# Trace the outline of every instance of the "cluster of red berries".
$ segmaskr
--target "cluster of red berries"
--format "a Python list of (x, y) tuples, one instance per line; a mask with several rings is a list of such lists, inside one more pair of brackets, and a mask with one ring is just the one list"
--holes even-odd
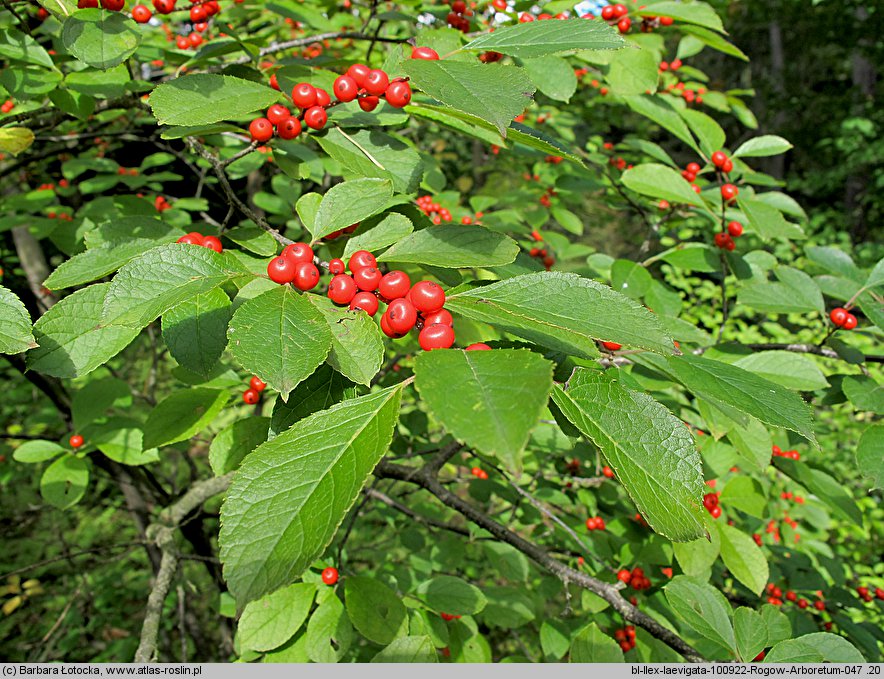
[(252, 376), (249, 383), (249, 387), (242, 393), (242, 400), (249, 405), (254, 405), (260, 402), (261, 394), (267, 386), (265, 382), (256, 376)]
[(64, 221), (73, 221), (73, 217), (67, 213), (58, 213), (54, 211), (49, 211), (46, 216), (50, 219), (58, 219)]
[(743, 232), (743, 227), (741, 223), (735, 220), (729, 222), (725, 230), (715, 234), (714, 238), (714, 242), (717, 247), (724, 250), (733, 251), (736, 246), (733, 239), (741, 236)]
[(15, 104), (12, 99), (8, 99), (0, 106), (0, 110), (3, 114), (7, 114), (14, 108)]
[(77, 449), (83, 446), (84, 442), (83, 436), (78, 434), (73, 434), (69, 439), (69, 443), (72, 448)]
[(326, 567), (322, 572), (321, 576), (322, 580), (325, 584), (330, 586), (336, 584), (339, 578), (339, 574), (338, 570), (334, 567)]
[(674, 59), (672, 62), (661, 61), (658, 68), (659, 72), (676, 71), (680, 69), (683, 64), (680, 59)]
[[(767, 603), (778, 606), (782, 606), (785, 600), (796, 604), (799, 609), (807, 609), (811, 604), (806, 598), (800, 598), (796, 592), (792, 590), (787, 590), (784, 595), (783, 590), (773, 583), (769, 583), (766, 587)], [(826, 607), (822, 591), (816, 591), (817, 598), (812, 605), (817, 611), (824, 611)]]
[(270, 279), (279, 284), (291, 284), (300, 290), (304, 291), (313, 289), (319, 283), (320, 277), (319, 270), (314, 262), (315, 256), (313, 250), (308, 244), (299, 242), (287, 245), (279, 256), (272, 259), (268, 265), (267, 271)]
[[(101, 8), (111, 11), (118, 11), (122, 10), (125, 4), (125, 0), (101, 0), (100, 3)], [(99, 0), (78, 0), (78, 9), (89, 8), (99, 8)]]
[(601, 530), (605, 530), (606, 526), (604, 519), (599, 516), (591, 517), (586, 520), (586, 528), (590, 531)]
[(772, 445), (772, 456), (777, 457), (783, 457), (791, 459), (797, 461), (801, 459), (800, 453), (796, 450), (792, 450), (784, 451), (777, 445)]
[[(872, 601), (873, 597), (869, 588), (865, 586), (858, 586), (856, 589), (857, 594), (866, 602), (868, 603)], [(884, 600), (884, 590), (880, 587), (876, 587), (874, 591), (874, 597), (880, 600)]]
[(118, 167), (117, 174), (121, 176), (138, 176), (139, 172), (137, 168), (132, 168)]
[(783, 491), (781, 494), (781, 499), (787, 500), (791, 500), (797, 504), (804, 504), (805, 501), (803, 497), (796, 494), (790, 491)]
[(329, 241), (334, 240), (344, 235), (348, 235), (353, 233), (357, 230), (359, 226), (359, 222), (358, 222), (342, 229), (337, 230), (323, 237), (323, 241)]
[(628, 10), (625, 5), (618, 3), (619, 4), (608, 5), (601, 9), (601, 18), (606, 21), (611, 25), (616, 25), (619, 32), (624, 34), (630, 31), (632, 22), (628, 16)]
[(451, 10), (447, 16), (446, 21), (449, 26), (465, 33), (469, 31), (470, 27), (470, 21), (469, 17), (473, 16), (473, 11), (469, 8), (464, 0), (450, 0), (450, 4)]
[[(555, 263), (555, 259), (546, 247), (538, 247), (537, 246), (529, 248), (529, 255), (534, 258), (541, 260), (541, 261), (548, 272)], [(530, 235), (531, 240), (537, 243), (543, 243), (544, 240), (541, 234), (537, 230), (533, 230)]]
[(625, 569), (618, 570), (617, 579), (626, 585), (631, 587), (636, 590), (641, 591), (651, 588), (651, 582), (645, 575), (642, 567), (634, 567), (632, 571)]
[(706, 93), (706, 88), (702, 87), (695, 89), (689, 88), (682, 82), (673, 82), (666, 85), (666, 87), (660, 90), (660, 94), (669, 94), (683, 98), (686, 103), (699, 105), (703, 103), (702, 95)]
[(835, 307), (830, 313), (830, 319), (835, 326), (845, 330), (853, 330), (857, 325), (857, 318), (846, 309), (841, 307)]
[(704, 495), (703, 500), (703, 505), (712, 517), (716, 519), (720, 517), (722, 513), (721, 508), (719, 504), (720, 492), (712, 492)]
[(633, 649), (636, 644), (636, 632), (634, 626), (627, 626), (623, 628), (615, 630), (614, 635), (615, 640), (618, 642), (621, 649), (624, 653)]
[(426, 216), (430, 217), (433, 223), (438, 225), (444, 222), (450, 222), (452, 218), (451, 212), (435, 201), (431, 195), (427, 194), (418, 197), (415, 201), (418, 207)]
[(167, 210), (172, 208), (172, 206), (164, 196), (159, 195), (155, 198), (154, 203), (155, 209), (160, 212), (163, 212)]
[(197, 232), (191, 232), (179, 238), (176, 242), (200, 246), (210, 249), (218, 253), (221, 253), (223, 249), (220, 239), (214, 236), (205, 236)]
[(477, 466), (471, 468), (471, 474), (475, 477), (481, 480), (486, 480), (489, 478), (487, 472), (481, 468)]

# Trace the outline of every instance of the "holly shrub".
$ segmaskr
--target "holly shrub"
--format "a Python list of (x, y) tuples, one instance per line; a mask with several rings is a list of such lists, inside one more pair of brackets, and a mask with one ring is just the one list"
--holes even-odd
[(806, 239), (804, 210), (761, 165), (792, 147), (780, 136), (756, 133), (749, 90), (711, 79), (691, 62), (700, 52), (719, 52), (737, 74), (746, 57), (705, 2), (598, 3), (452, 0), (234, 1), (12, 0), (0, 11), (3, 286), (0, 290), (0, 351), (4, 352), (3, 453), (3, 655), (12, 659), (481, 662), (498, 661), (880, 661), (884, 639), (884, 429), (879, 344), (884, 326), (884, 262)]

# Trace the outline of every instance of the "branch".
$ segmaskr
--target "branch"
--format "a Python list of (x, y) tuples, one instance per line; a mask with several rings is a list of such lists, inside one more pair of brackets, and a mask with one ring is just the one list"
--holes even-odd
[(475, 507), (448, 490), (433, 476), (421, 468), (417, 469), (382, 461), (375, 470), (375, 475), (416, 484), (437, 497), (441, 502), (459, 513), (500, 540), (514, 547), (551, 573), (559, 577), (567, 587), (567, 583), (574, 583), (594, 593), (604, 599), (625, 619), (643, 628), (678, 652), (689, 662), (701, 662), (705, 659), (697, 651), (678, 636), (632, 605), (621, 596), (615, 585), (606, 583), (567, 566), (552, 557), (540, 547), (526, 540), (497, 522)]
[(164, 601), (170, 589), (177, 566), (178, 560), (172, 551), (163, 550), (160, 568), (149, 596), (146, 608), (145, 618), (142, 627), (140, 642), (134, 657), (134, 663), (146, 663), (155, 661), (156, 648), (160, 622)]
[(384, 504), (404, 514), (417, 522), (427, 526), (453, 532), (466, 537), (471, 537), (470, 532), (466, 529), (429, 517), (423, 515), (402, 504), (385, 494), (372, 488), (365, 490), (367, 496), (378, 500)]

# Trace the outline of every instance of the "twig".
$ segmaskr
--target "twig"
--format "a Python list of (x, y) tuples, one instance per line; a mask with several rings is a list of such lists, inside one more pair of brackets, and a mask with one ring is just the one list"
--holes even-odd
[(373, 488), (369, 488), (365, 492), (368, 497), (375, 499), (420, 523), (427, 526), (453, 532), (466, 537), (471, 537), (470, 532), (466, 529), (429, 517), (423, 515), (402, 504), (385, 494)]
[(183, 586), (179, 583), (176, 588), (176, 594), (178, 602), (179, 631), (181, 651), (180, 658), (180, 662), (187, 663), (187, 646), (186, 623), (185, 594)]
[(134, 657), (134, 662), (139, 663), (154, 662), (161, 616), (164, 602), (172, 583), (178, 561), (172, 551), (164, 549), (159, 571), (147, 602), (145, 617), (142, 627), (140, 641)]

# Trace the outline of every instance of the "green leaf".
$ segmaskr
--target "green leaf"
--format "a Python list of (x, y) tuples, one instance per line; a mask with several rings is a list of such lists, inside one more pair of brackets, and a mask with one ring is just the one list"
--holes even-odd
[(518, 276), (492, 284), (449, 296), (445, 308), (469, 318), (490, 323), (499, 329), (549, 348), (577, 356), (592, 358), (596, 356), (595, 339), (613, 341), (628, 345), (671, 354), (673, 345), (662, 328), (659, 319), (636, 302), (599, 283), (576, 275), (556, 272), (540, 272)]
[(43, 440), (33, 440), (21, 444), (13, 453), (13, 459), (22, 463), (38, 463), (50, 460), (65, 452), (64, 448), (55, 442)]
[(102, 365), (125, 348), (141, 331), (137, 328), (102, 325), (103, 306), (111, 283), (88, 286), (66, 297), (47, 311), (34, 325), (34, 335), (39, 347), (27, 353), (28, 369), (61, 378), (72, 378), (85, 375)]
[(306, 636), (306, 648), (309, 659), (317, 663), (330, 663), (337, 662), (348, 651), (353, 639), (353, 629), (342, 604), (336, 596), (332, 596), (325, 599), (313, 614), (308, 622)]
[(584, 230), (583, 224), (580, 218), (574, 213), (560, 206), (556, 205), (551, 208), (551, 214), (558, 224), (568, 231), (577, 235), (582, 235)]
[(241, 304), (233, 315), (228, 332), (230, 352), (240, 365), (278, 391), (284, 400), (295, 387), (315, 371), (328, 355), (332, 345), (332, 334), (324, 317), (305, 295), (299, 293), (289, 286), (279, 286)]
[(252, 277), (232, 255), (226, 254), (222, 255), (208, 249), (193, 245), (173, 243), (154, 248), (121, 268), (111, 283), (104, 304), (103, 325), (122, 325), (140, 328), (145, 326), (167, 311), (199, 294), (207, 292), (227, 282), (246, 279)]
[(769, 573), (768, 563), (761, 550), (751, 537), (737, 528), (726, 524), (720, 524), (719, 528), (721, 540), (721, 545), (720, 549), (722, 561), (734, 577), (756, 595), (760, 595), (768, 581)]
[(154, 115), (160, 124), (191, 126), (208, 124), (247, 116), (255, 111), (262, 110), (279, 101), (280, 93), (263, 84), (235, 77), (216, 74), (193, 74), (177, 78), (156, 87), (150, 95), (149, 102)]
[(759, 311), (774, 313), (824, 313), (824, 303), (822, 294), (817, 283), (801, 271), (783, 266), (779, 266), (773, 271), (780, 282), (760, 282), (746, 285), (738, 292), (737, 299), (738, 303), (745, 304)]
[(843, 518), (861, 527), (863, 523), (863, 514), (852, 497), (847, 491), (842, 483), (823, 471), (813, 468), (802, 462), (783, 457), (776, 457), (772, 460), (778, 469), (802, 485), (824, 502)]
[(787, 221), (780, 210), (758, 199), (751, 199), (741, 195), (738, 199), (738, 205), (748, 219), (750, 227), (755, 231), (762, 240), (768, 241), (774, 238), (793, 239), (800, 239), (805, 237), (803, 230), (797, 225)]
[(59, 290), (84, 284), (100, 279), (116, 271), (131, 260), (156, 246), (157, 241), (137, 238), (129, 240), (108, 242), (75, 255), (61, 264), (46, 280), (44, 285), (51, 290)]
[(647, 49), (637, 49), (631, 44), (629, 49), (624, 49), (610, 55), (608, 70), (604, 78), (614, 94), (626, 96), (643, 94), (647, 91), (656, 91), (659, 78), (658, 63), (653, 53)]
[(582, 50), (606, 50), (622, 48), (626, 43), (613, 28), (600, 21), (589, 21), (575, 18), (550, 22), (538, 21), (495, 28), (494, 32), (484, 33), (467, 44), (461, 49), (479, 51), (494, 51), (520, 58), (529, 58), (573, 53)]
[(325, 549), (374, 468), (389, 446), (398, 414), (402, 386), (396, 386), (339, 404), (301, 420), (285, 432), (261, 446), (246, 457), (229, 490), (222, 509), (222, 525), (219, 538), (225, 578), (233, 595), (241, 605), (288, 583), (302, 573)]
[(624, 259), (618, 259), (611, 265), (611, 283), (614, 290), (634, 299), (638, 299), (645, 295), (653, 283), (653, 279), (645, 267), (639, 263)]
[(288, 641), (299, 631), (306, 620), (316, 593), (316, 585), (311, 583), (296, 583), (280, 589), (248, 604), (244, 609), (238, 624), (238, 639), (242, 647), (257, 651), (268, 651), (277, 648)]
[(390, 180), (394, 191), (398, 193), (409, 193), (415, 191), (420, 181), (423, 162), (418, 152), (401, 139), (377, 129), (352, 131), (345, 133), (338, 128), (333, 128), (315, 139), (328, 155), (340, 163), (347, 179), (358, 177), (377, 178)]
[(681, 421), (648, 395), (628, 389), (606, 375), (580, 368), (571, 376), (566, 390), (556, 387), (552, 393), (553, 400), (570, 422), (596, 445), (650, 526), (657, 532), (674, 541), (687, 541), (705, 535), (700, 504), (703, 488), (701, 461), (690, 433)]
[[(624, 101), (632, 110), (656, 123), (699, 152), (698, 148), (685, 122), (677, 110), (670, 103), (658, 96), (643, 94), (643, 95), (623, 97)], [(688, 183), (679, 175), (685, 186), (689, 188)]]
[(74, 427), (80, 429), (107, 415), (108, 411), (115, 407), (125, 411), (132, 406), (133, 395), (128, 384), (122, 380), (112, 377), (105, 377), (97, 379), (92, 379), (81, 389), (77, 391), (73, 398), (71, 407)]
[(813, 391), (826, 388), (829, 384), (822, 372), (814, 361), (809, 356), (787, 351), (774, 350), (750, 354), (734, 362), (733, 364), (751, 372), (790, 389), (804, 391)]
[(145, 448), (143, 444), (143, 434), (140, 421), (121, 417), (113, 417), (100, 424), (92, 424), (84, 432), (88, 441), (109, 458), (121, 464), (132, 466), (142, 465), (158, 461), (159, 457), (158, 451), (154, 448)]
[(810, 407), (797, 394), (736, 366), (697, 356), (686, 355), (667, 358), (669, 373), (700, 400), (708, 402), (739, 423), (746, 424), (748, 420), (742, 414), (748, 414), (770, 425), (796, 431), (816, 446)]
[(420, 636), (407, 636), (396, 639), (372, 658), (371, 663), (434, 663), (438, 662), (437, 652), (430, 637), (426, 635)]
[(40, 485), (41, 495), (46, 502), (60, 509), (67, 509), (78, 503), (85, 493), (89, 479), (89, 466), (86, 460), (72, 455), (67, 455), (54, 461), (44, 472), (41, 478)]
[(734, 622), (736, 643), (740, 659), (744, 662), (751, 662), (768, 644), (768, 634), (767, 625), (761, 613), (744, 606), (740, 606), (734, 612)]
[(144, 450), (164, 446), (189, 439), (207, 427), (221, 411), (229, 398), (229, 393), (221, 390), (200, 387), (175, 392), (160, 402), (152, 409), (144, 426)]
[(871, 479), (874, 488), (884, 487), (884, 424), (871, 424), (863, 431), (856, 449), (856, 459), (858, 468), (863, 475)]
[(166, 312), (162, 318), (162, 334), (171, 355), (181, 366), (203, 377), (208, 377), (218, 366), (219, 360), (227, 344), (227, 328), (232, 314), (230, 298), (223, 290), (217, 288), (208, 292), (196, 295)]
[(480, 613), (485, 607), (487, 600), (480, 589), (458, 577), (442, 575), (420, 584), (417, 591), (426, 601), (428, 606), (437, 612), (460, 616)]
[(667, 200), (673, 203), (686, 204), (705, 208), (704, 200), (690, 188), (690, 184), (675, 170), (663, 164), (649, 163), (636, 166), (624, 172), (621, 179), (626, 187), (643, 195)]
[(277, 398), (272, 412), (270, 433), (275, 436), (292, 426), (296, 422), (316, 412), (324, 410), (345, 399), (355, 397), (357, 386), (325, 363), (297, 387), (286, 403), (282, 398)]
[(312, 224), (306, 224), (315, 240), (372, 216), (383, 210), (390, 202), (393, 192), (391, 181), (386, 179), (365, 178), (346, 181), (334, 186), (326, 192), (321, 201)]
[(5, 287), (0, 286), (0, 353), (9, 354), (21, 353), (37, 346), (32, 332), (30, 316), (24, 305), (14, 293)]
[(489, 351), (440, 350), (420, 353), (415, 360), (415, 384), (430, 413), (456, 438), (483, 453), (498, 457), (505, 466), (519, 474), (521, 470), (521, 454), (546, 405), (552, 384), (552, 364), (538, 354), (525, 350), (498, 350)]
[(678, 21), (706, 27), (719, 32), (725, 32), (720, 19), (712, 7), (704, 2), (695, 1), (689, 2), (663, 1), (644, 6), (637, 12), (641, 16), (663, 16), (670, 17)]
[(575, 92), (578, 84), (574, 69), (566, 59), (553, 56), (525, 59), (522, 64), (538, 91), (557, 101), (568, 102)]
[(261, 444), (267, 440), (270, 423), (270, 418), (264, 417), (250, 417), (236, 421), (228, 426), (216, 435), (211, 444), (209, 452), (209, 463), (216, 476), (221, 476), (236, 469), (244, 457)]
[(758, 518), (763, 518), (768, 505), (768, 501), (764, 494), (759, 482), (750, 476), (740, 475), (730, 479), (722, 491), (720, 498), (721, 503), (728, 507), (733, 507)]
[(569, 659), (570, 663), (620, 663), (624, 662), (623, 652), (615, 640), (603, 633), (594, 621), (582, 629), (574, 638), (571, 644)]
[(884, 258), (883, 258), (877, 262), (877, 263), (870, 272), (868, 277), (864, 285), (867, 288), (876, 287), (884, 284)]
[(709, 272), (716, 272), (721, 270), (721, 262), (720, 255), (711, 246), (701, 243), (682, 243), (655, 256), (678, 268), (686, 271)]
[(385, 355), (385, 347), (379, 326), (367, 313), (334, 306), (326, 297), (312, 295), (308, 297), (324, 316), (332, 335), (331, 351), (326, 359), (330, 365), (353, 382), (368, 386), (380, 369)]
[(54, 64), (50, 55), (34, 38), (10, 26), (6, 26), (0, 36), (0, 57), (9, 60), (41, 66), (52, 69)]
[(133, 54), (141, 43), (142, 33), (137, 24), (121, 12), (110, 12), (97, 9), (81, 9), (65, 20), (62, 30), (62, 41), (66, 49), (78, 59), (88, 65), (104, 71), (119, 65)]
[(704, 44), (712, 48), (721, 52), (748, 62), (749, 60), (748, 56), (737, 47), (723, 38), (722, 36), (714, 32), (704, 28), (692, 25), (681, 25), (678, 29), (683, 33), (694, 38)]
[(22, 127), (5, 127), (0, 130), (0, 151), (11, 153), (16, 156), (29, 148), (33, 143), (35, 139), (35, 135), (30, 129)]
[(370, 576), (351, 576), (346, 579), (345, 590), (346, 609), (353, 626), (370, 641), (384, 645), (391, 643), (404, 630), (404, 626), (407, 622), (406, 609), (398, 595), (391, 589), (380, 581)]
[(783, 641), (774, 646), (766, 656), (764, 663), (842, 663), (863, 664), (865, 660), (861, 653), (848, 641), (842, 637), (831, 633), (819, 632), (804, 635), (796, 638)]
[(687, 108), (680, 111), (680, 115), (683, 117), (698, 140), (702, 151), (705, 155), (709, 156), (716, 151), (720, 150), (724, 146), (726, 137), (725, 132), (715, 120), (703, 112)]
[(395, 262), (421, 264), (449, 268), (502, 266), (514, 261), (519, 251), (519, 246), (514, 240), (507, 236), (476, 225), (445, 224), (426, 228), (407, 235), (396, 243), (378, 258), (378, 262)]
[(763, 135), (744, 142), (732, 155), (732, 157), (761, 157), (779, 155), (794, 147), (793, 145), (783, 138), (775, 135)]
[(347, 240), (342, 259), (348, 261), (350, 255), (361, 249), (374, 252), (393, 244), (412, 233), (414, 228), (412, 222), (402, 214), (396, 213), (385, 214), (378, 223), (365, 230), (361, 229)]
[(768, 633), (768, 646), (778, 642), (792, 637), (792, 626), (788, 616), (781, 611), (780, 607), (769, 604), (764, 604), (760, 611)]
[(842, 389), (845, 395), (858, 410), (867, 411), (879, 414), (884, 414), (884, 386), (880, 385), (871, 377), (863, 375), (845, 377), (842, 381)]
[(736, 651), (735, 633), (731, 619), (732, 612), (729, 603), (722, 593), (712, 586), (683, 575), (677, 576), (664, 587), (664, 594), (671, 607), (695, 632), (729, 650)]
[(709, 532), (709, 537), (686, 542), (679, 542), (673, 543), (674, 554), (683, 572), (687, 575), (699, 578), (704, 576), (708, 579), (709, 571), (720, 555), (720, 533), (714, 530)]
[(498, 64), (484, 64), (445, 60), (430, 61), (424, 60), (409, 60), (402, 65), (413, 85), (431, 97), (453, 108), (476, 116), (493, 124), (502, 135), (506, 137), (506, 129), (512, 120), (530, 104), (535, 88), (524, 69)]

